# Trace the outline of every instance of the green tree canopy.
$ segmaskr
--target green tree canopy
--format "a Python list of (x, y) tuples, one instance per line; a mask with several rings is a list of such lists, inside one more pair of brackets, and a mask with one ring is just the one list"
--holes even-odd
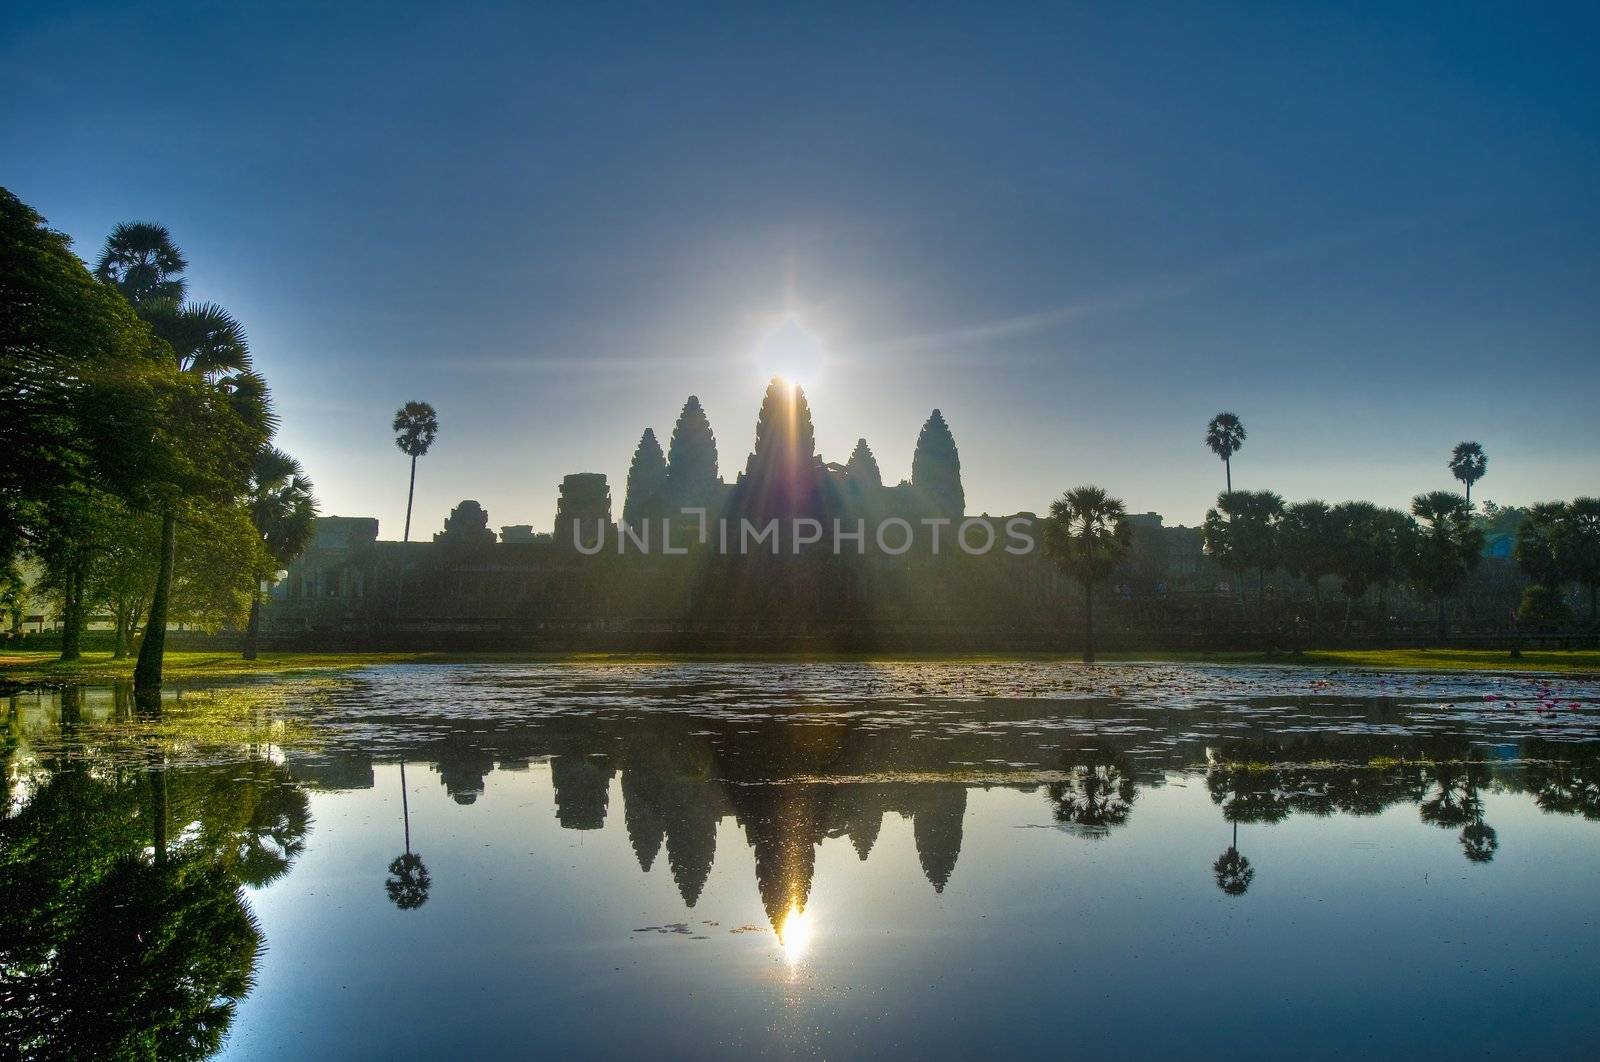
[(1224, 567), (1236, 572), (1252, 570), (1265, 571), (1279, 564), (1279, 528), (1285, 509), (1282, 497), (1271, 491), (1238, 491), (1219, 494), (1217, 507), (1208, 511), (1202, 528), (1206, 550)]
[(1278, 548), (1282, 567), (1292, 575), (1311, 584), (1314, 594), (1321, 578), (1334, 572), (1335, 563), (1330, 541), (1329, 508), (1325, 501), (1308, 500), (1287, 505), (1278, 524)]
[(0, 561), (7, 561), (49, 524), (56, 491), (102, 490), (135, 503), (147, 502), (162, 470), (156, 454), (160, 442), (157, 420), (172, 373), (164, 348), (117, 291), (97, 282), (70, 248), (69, 238), (45, 227), (44, 219), (7, 191), (0, 188)]
[(1414, 497), (1411, 512), (1420, 525), (1414, 546), (1407, 557), (1410, 577), (1420, 586), (1438, 598), (1440, 637), (1445, 635), (1445, 598), (1459, 590), (1480, 563), (1484, 540), (1483, 532), (1473, 519), (1471, 507), (1463, 496), (1444, 491), (1436, 491)]

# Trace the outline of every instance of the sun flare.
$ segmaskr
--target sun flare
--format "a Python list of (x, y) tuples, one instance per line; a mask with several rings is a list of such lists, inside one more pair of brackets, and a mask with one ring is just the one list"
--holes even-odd
[(791, 903), (776, 931), (780, 947), (783, 953), (785, 961), (792, 966), (799, 964), (805, 956), (813, 940), (815, 931), (815, 922), (812, 912), (802, 909), (798, 903)]
[(826, 359), (822, 342), (797, 316), (791, 314), (786, 316), (764, 335), (756, 351), (755, 361), (763, 377), (777, 377), (790, 384), (811, 388), (821, 374)]

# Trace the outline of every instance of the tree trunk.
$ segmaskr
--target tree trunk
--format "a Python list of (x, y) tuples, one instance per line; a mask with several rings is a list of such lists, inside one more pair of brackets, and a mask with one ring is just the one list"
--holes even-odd
[(248, 623), (245, 635), (243, 649), (243, 659), (252, 660), (257, 659), (257, 654), (260, 620), (261, 593), (258, 583), (252, 597)]
[(410, 480), (408, 488), (408, 498), (403, 542), (409, 542), (409, 533), (411, 521), (414, 492), (416, 463), (417, 457), (413, 454), (411, 458)]
[(86, 564), (75, 557), (67, 574), (64, 598), (62, 640), (59, 661), (68, 662), (81, 660), (81, 639), (86, 620), (83, 599), (85, 575), (83, 570)]
[(120, 607), (116, 612), (114, 618), (115, 625), (113, 659), (126, 659), (128, 650), (131, 622), (131, 618), (126, 609)]
[(135, 691), (159, 690), (161, 686), (168, 610), (175, 555), (175, 510), (169, 505), (162, 514), (160, 549), (157, 578), (134, 673)]
[(1093, 601), (1093, 583), (1085, 582), (1085, 638), (1083, 656), (1083, 662), (1088, 665), (1095, 662), (1094, 649)]
[(1442, 593), (1439, 597), (1438, 626), (1438, 638), (1440, 642), (1440, 647), (1443, 648), (1447, 639), (1447, 622), (1446, 601), (1445, 597)]
[(1231, 486), (1231, 459), (1225, 458), (1225, 464), (1226, 486), (1227, 494), (1231, 495), (1232, 491)]
[(1350, 637), (1354, 596), (1346, 592), (1346, 607), (1343, 626), (1343, 633), (1346, 638)]

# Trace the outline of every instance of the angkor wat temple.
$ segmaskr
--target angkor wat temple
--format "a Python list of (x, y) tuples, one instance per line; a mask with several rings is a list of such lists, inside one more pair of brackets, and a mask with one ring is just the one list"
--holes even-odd
[[(967, 517), (958, 447), (942, 412), (933, 409), (918, 437), (909, 478), (887, 483), (865, 438), (842, 464), (817, 454), (805, 391), (775, 379), (767, 388), (743, 468), (730, 483), (722, 474), (716, 436), (697, 396), (687, 398), (664, 451), (653, 429), (644, 429), (628, 472), (619, 515), (605, 474), (579, 471), (562, 479), (550, 532), (519, 524), (492, 531), (489, 514), (473, 499), (458, 504), (430, 543), (380, 541), (374, 518), (319, 518), (315, 542), (275, 591), (264, 628), (273, 643), (434, 648), (874, 649), (1063, 648), (1070, 634), (1069, 607), (1077, 592), (1038, 548), (1021, 549), (1018, 527), (1033, 525), (1034, 513)], [(1128, 588), (1211, 589), (1195, 531), (1161, 528), (1159, 516), (1136, 517), (1147, 541), (1120, 581)], [(1162, 571), (1140, 571), (1158, 556)]]

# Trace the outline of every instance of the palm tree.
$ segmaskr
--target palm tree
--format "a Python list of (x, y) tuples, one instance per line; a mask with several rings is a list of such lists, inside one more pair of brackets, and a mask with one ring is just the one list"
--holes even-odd
[(411, 458), (410, 480), (403, 541), (408, 542), (414, 492), (416, 464), (417, 458), (426, 454), (435, 440), (438, 430), (438, 421), (435, 409), (426, 402), (410, 401), (397, 411), (392, 424), (392, 429), (396, 434), (395, 445)]
[(1202, 529), (1205, 549), (1225, 567), (1237, 573), (1239, 578), (1241, 607), (1245, 601), (1245, 573), (1252, 568), (1258, 570), (1258, 605), (1264, 605), (1264, 572), (1277, 566), (1279, 559), (1279, 528), (1285, 509), (1282, 497), (1271, 491), (1224, 492), (1218, 499), (1218, 507), (1208, 511)]
[[(137, 308), (156, 334), (170, 346), (181, 374), (197, 382), (187, 390), (189, 405), (175, 407), (176, 418), (196, 417), (207, 427), (192, 431), (179, 445), (195, 467), (179, 473), (205, 482), (205, 491), (231, 493), (247, 475), (249, 458), (270, 438), (276, 427), (265, 380), (252, 370), (247, 340), (239, 322), (216, 304), (179, 304), (168, 287), (148, 296)], [(170, 483), (168, 496), (160, 502), (161, 530), (157, 575), (134, 675), (136, 689), (153, 690), (161, 685), (167, 620), (173, 574), (177, 507), (182, 491), (177, 483)], [(213, 418), (224, 408), (232, 415), (225, 426)], [(113, 257), (114, 232), (104, 257)], [(206, 408), (209, 399), (219, 400), (215, 410)]]
[(1330, 512), (1327, 503), (1314, 499), (1287, 505), (1278, 528), (1279, 554), (1285, 570), (1310, 584), (1313, 597), (1313, 628), (1320, 626), (1320, 583), (1323, 576), (1332, 574), (1335, 568), (1330, 539)]
[(1094, 663), (1093, 634), (1093, 586), (1107, 577), (1127, 552), (1131, 541), (1131, 530), (1122, 500), (1109, 496), (1103, 488), (1087, 485), (1070, 490), (1052, 504), (1044, 531), (1046, 547), (1062, 570), (1076, 578), (1085, 590), (1085, 639), (1083, 657), (1085, 663)]
[(1570, 566), (1577, 581), (1588, 588), (1591, 601), (1590, 623), (1600, 621), (1600, 498), (1581, 497), (1569, 502), (1567, 524), (1568, 528), (1567, 541)]
[(1240, 450), (1246, 438), (1246, 432), (1241, 420), (1232, 412), (1220, 412), (1209, 421), (1206, 434), (1206, 444), (1225, 464), (1227, 492), (1231, 494), (1231, 456)]
[(139, 309), (154, 301), (180, 302), (186, 286), (182, 274), (188, 265), (165, 226), (144, 222), (120, 223), (108, 237), (95, 269), (96, 276), (102, 281), (116, 287), (131, 304)]
[(1480, 561), (1485, 533), (1473, 522), (1470, 504), (1460, 495), (1443, 490), (1415, 496), (1410, 511), (1420, 524), (1416, 547), (1408, 556), (1412, 578), (1438, 598), (1438, 636), (1441, 642), (1447, 637), (1446, 597), (1459, 589)]
[(1463, 441), (1454, 447), (1448, 465), (1453, 476), (1465, 485), (1465, 496), (1469, 507), (1472, 485), (1484, 476), (1487, 464), (1487, 458), (1480, 444), (1474, 441)]
[[(248, 493), (251, 518), (274, 565), (274, 571), (281, 570), (302, 553), (310, 541), (317, 510), (312, 485), (297, 461), (285, 452), (269, 446), (259, 452), (253, 465)], [(258, 581), (252, 600), (243, 653), (245, 659), (256, 659), (262, 586)]]
[(412, 910), (426, 902), (431, 886), (431, 877), (419, 854), (412, 853), (410, 846), (408, 798), (405, 777), (405, 762), (400, 763), (405, 852), (390, 862), (388, 869), (390, 876), (385, 882), (386, 891), (390, 900), (401, 910)]

